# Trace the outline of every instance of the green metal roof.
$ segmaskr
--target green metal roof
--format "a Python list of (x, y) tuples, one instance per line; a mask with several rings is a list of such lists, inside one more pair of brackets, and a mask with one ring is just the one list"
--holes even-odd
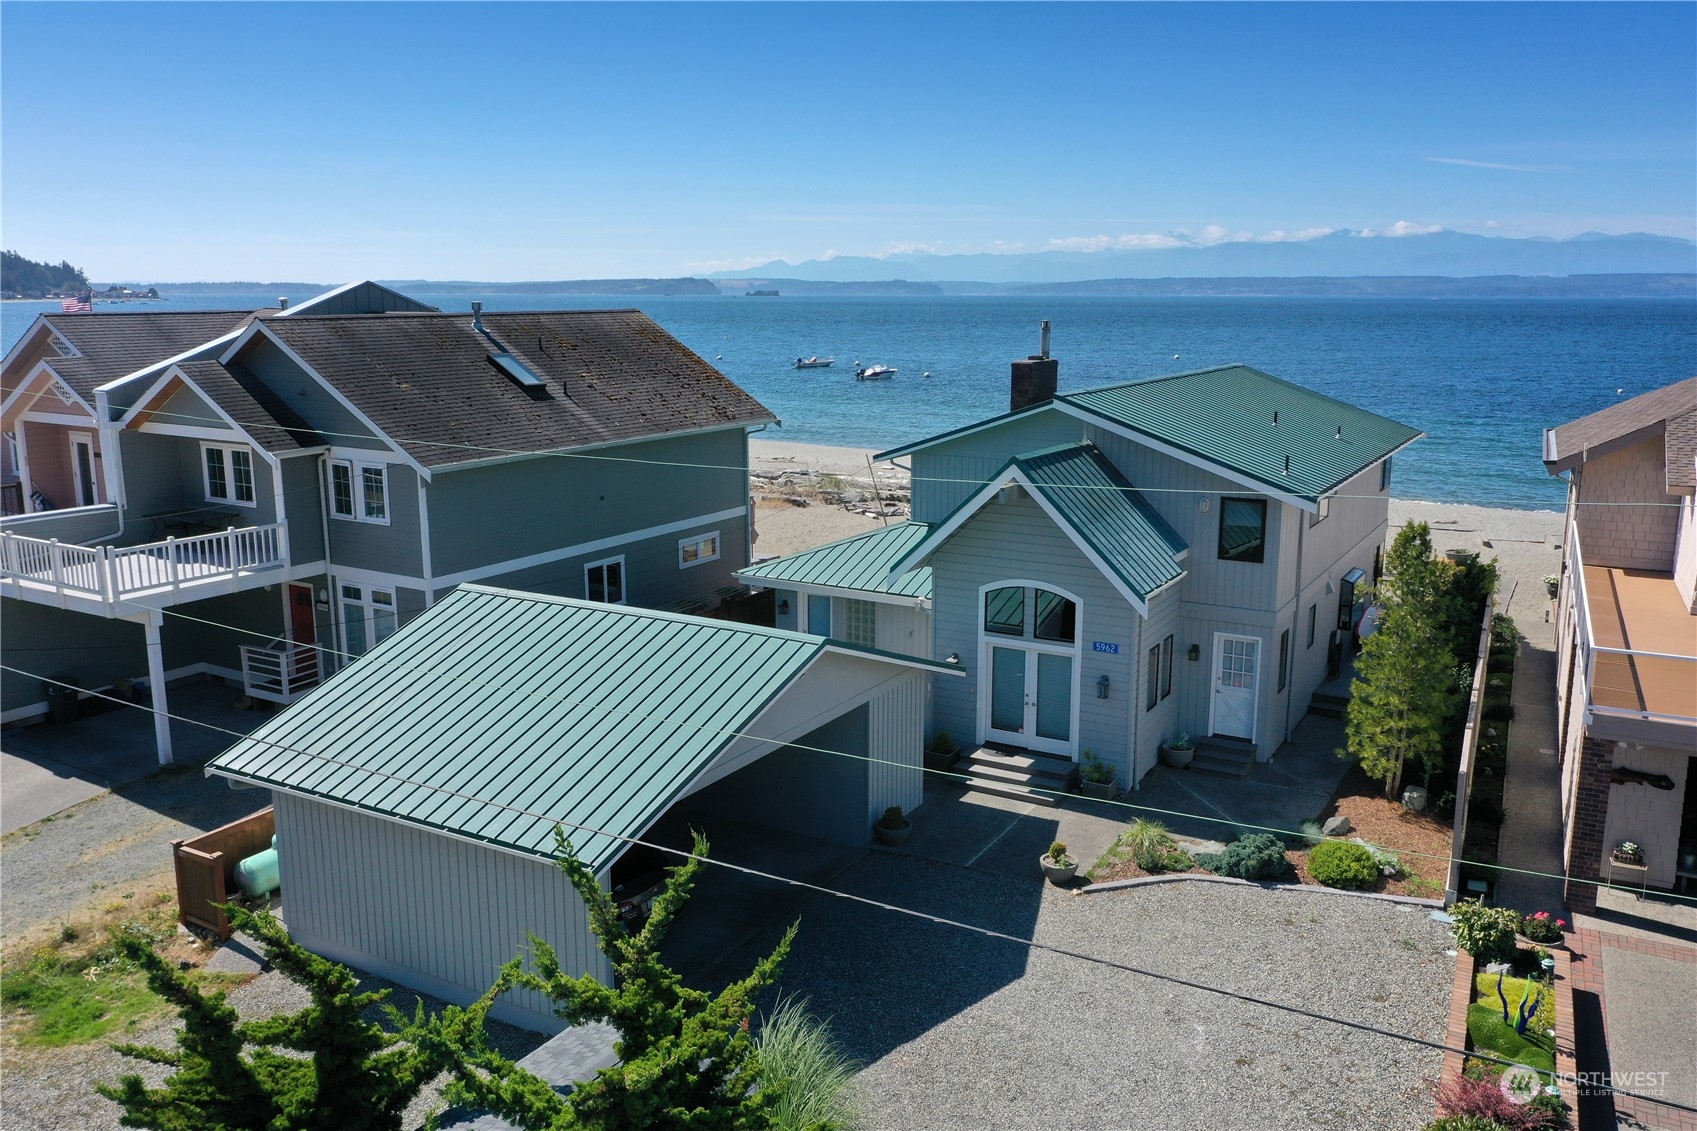
[(1056, 395), (1052, 401), (996, 416), (877, 454), (874, 460), (892, 459), (1039, 411), (1062, 407), (1126, 428), (1249, 478), (1278, 492), (1313, 501), (1421, 436), (1420, 431), (1244, 365), (1231, 365)]
[(930, 532), (929, 524), (909, 522), (898, 524), (755, 565), (736, 572), (739, 579), (769, 585), (787, 584), (845, 589), (924, 599), (932, 596), (932, 570), (927, 566), (892, 578), (889, 570)]
[(1150, 595), (1185, 574), (1177, 559), (1189, 548), (1180, 535), (1162, 518), (1094, 444), (1077, 442), (1025, 453), (1011, 459), (980, 491), (965, 501), (906, 556), (909, 561), (925, 559), (1009, 481), (1021, 481), (1134, 603), (1146, 602)]
[(597, 828), (615, 837), (565, 829), (584, 860), (599, 871), (624, 850), (616, 836), (636, 836), (795, 678), (826, 650), (877, 655), (814, 636), (728, 622), (466, 585), (461, 587), (379, 647), (219, 756), (208, 770), (529, 853), (552, 854), (555, 821)]
[(1287, 494), (1313, 501), (1422, 435), (1420, 431), (1243, 365), (1234, 365), (1060, 395), (1055, 400), (1186, 451)]

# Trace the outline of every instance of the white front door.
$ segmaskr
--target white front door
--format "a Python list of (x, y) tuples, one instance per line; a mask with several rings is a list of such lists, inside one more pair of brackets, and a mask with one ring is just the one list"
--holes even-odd
[(74, 499), (70, 506), (93, 506), (97, 501), (97, 492), (94, 468), (94, 446), (92, 434), (73, 431), (70, 436), (74, 490)]
[(1215, 633), (1213, 694), (1210, 712), (1210, 734), (1253, 740), (1255, 731), (1259, 651), (1259, 638), (1223, 633)]
[(1072, 722), (1076, 683), (1072, 653), (993, 643), (986, 645), (985, 669), (989, 715), (986, 738), (1042, 752), (1071, 756), (1074, 748)]

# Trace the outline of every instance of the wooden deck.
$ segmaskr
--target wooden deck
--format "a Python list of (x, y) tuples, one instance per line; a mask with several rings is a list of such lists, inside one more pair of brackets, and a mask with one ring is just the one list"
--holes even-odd
[(1587, 565), (1583, 570), (1594, 644), (1599, 649), (1621, 649), (1634, 653), (1657, 653), (1662, 655), (1623, 654), (1598, 650), (1595, 654), (1591, 694), (1592, 703), (1601, 707), (1697, 720), (1697, 618), (1681, 600), (1671, 574)]

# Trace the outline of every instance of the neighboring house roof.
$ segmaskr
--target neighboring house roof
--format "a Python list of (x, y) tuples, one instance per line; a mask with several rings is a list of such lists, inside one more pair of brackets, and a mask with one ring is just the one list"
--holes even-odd
[(217, 757), (208, 771), (529, 854), (552, 854), (556, 822), (600, 830), (565, 829), (581, 857), (596, 871), (610, 865), (626, 845), (619, 838), (637, 836), (800, 674), (827, 651), (867, 656), (953, 673), (947, 665), (880, 653), (805, 634), (702, 618), (464, 584), (386, 642)]
[(848, 590), (929, 600), (932, 594), (932, 571), (929, 565), (891, 578), (890, 571), (932, 528), (927, 524), (908, 521), (738, 570), (736, 576), (741, 580), (769, 586), (789, 585)]
[[(484, 313), (479, 333), (470, 314), (407, 314), (275, 318), (263, 325), (423, 466), (435, 467), (500, 458), (507, 454), (563, 450), (721, 427), (767, 423), (777, 419), (764, 406), (637, 310), (573, 312)], [(506, 352), (542, 381), (541, 388), (527, 390), (490, 360), (492, 354)]]
[(1019, 482), (1140, 612), (1147, 613), (1147, 598), (1185, 575), (1179, 562), (1189, 549), (1184, 540), (1146, 501), (1097, 447), (1085, 441), (1053, 447), (1013, 457), (984, 487), (935, 527), (894, 567), (899, 570), (925, 560), (1008, 483)]
[(1051, 406), (1137, 435), (1200, 463), (1264, 485), (1273, 492), (1312, 502), (1422, 436), (1423, 432), (1244, 365), (1230, 365), (1192, 372), (1129, 382), (1058, 395), (1050, 402), (879, 454), (876, 459), (894, 458), (980, 428)]
[(178, 368), (261, 447), (273, 453), (283, 453), (321, 445), (325, 442), (298, 413), (270, 388), (255, 381), (243, 381), (215, 360), (179, 363)]
[(1668, 493), (1689, 493), (1694, 486), (1693, 460), (1697, 458), (1697, 376), (1628, 399), (1545, 432), (1544, 463), (1551, 475), (1571, 470), (1584, 462), (1659, 435), (1666, 436), (1665, 459)]
[(254, 311), (169, 311), (149, 310), (125, 313), (95, 313), (44, 315), (43, 320), (83, 356), (47, 358), (48, 365), (79, 395), (93, 405), (95, 388), (203, 345), (253, 319)]

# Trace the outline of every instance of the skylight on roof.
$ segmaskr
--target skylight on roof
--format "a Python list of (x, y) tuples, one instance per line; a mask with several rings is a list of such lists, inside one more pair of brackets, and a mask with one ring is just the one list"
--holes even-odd
[(523, 388), (538, 389), (545, 387), (545, 382), (513, 355), (505, 352), (495, 352), (488, 355), (490, 361), (499, 368)]

